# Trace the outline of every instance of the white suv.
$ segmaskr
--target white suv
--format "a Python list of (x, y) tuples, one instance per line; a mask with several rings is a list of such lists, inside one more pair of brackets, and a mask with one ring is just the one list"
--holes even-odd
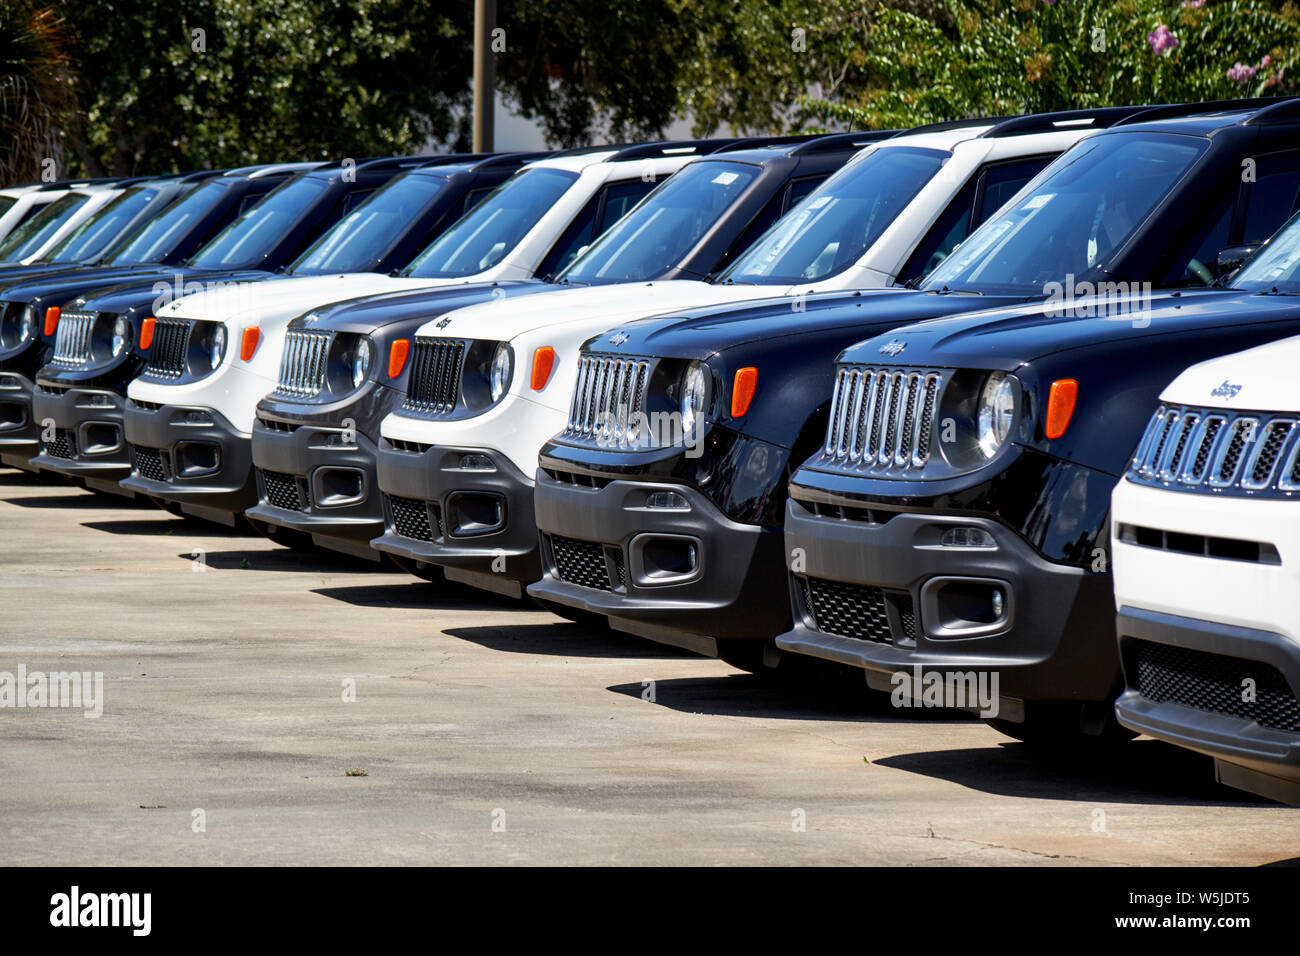
[[(367, 296), (465, 284), (522, 280), (562, 268), (598, 231), (616, 220), (663, 179), (712, 145), (705, 143), (661, 143), (623, 149), (597, 148), (566, 152), (527, 164), (434, 240), (399, 276), (372, 273), (286, 278), (271, 282), (241, 283), (188, 295), (158, 309), (149, 369), (127, 387), (131, 407), (149, 411), (148, 422), (127, 416), (127, 438), (138, 453), (129, 487), (194, 515), (228, 525), (257, 500), (249, 450), (257, 403), (277, 386), (285, 336), (290, 320), (328, 304)], [(597, 194), (603, 197), (591, 222), (577, 222)], [(153, 367), (174, 352), (172, 367)], [(367, 355), (362, 376), (376, 359)]]
[(1300, 511), (1300, 338), (1292, 338), (1192, 366), (1165, 390), (1127, 477), (1117, 486), (1112, 499), (1113, 565), (1119, 640), (1127, 687), (1116, 705), (1117, 718), (1130, 729), (1213, 756), (1219, 781), (1287, 803), (1300, 804)]
[[(498, 300), (439, 315), (418, 329), (406, 403), (383, 420), (377, 473), (386, 504), (386, 532), (371, 546), (412, 562), (441, 565), (450, 579), (513, 596), (541, 575), (531, 496), (539, 449), (565, 425), (578, 372), (580, 348), (585, 339), (635, 319), (678, 310), (785, 296), (795, 310), (813, 292), (884, 288), (921, 277), (1056, 156), (1092, 132), (1139, 112), (1122, 109), (1022, 117), (1001, 122), (967, 121), (924, 128), (867, 146), (789, 212), (714, 281), (675, 280), (600, 285), (601, 275), (585, 276), (581, 258), (561, 278), (594, 284), (538, 297)], [(629, 242), (615, 226), (600, 243)], [(464, 357), (489, 356), (482, 369)]]

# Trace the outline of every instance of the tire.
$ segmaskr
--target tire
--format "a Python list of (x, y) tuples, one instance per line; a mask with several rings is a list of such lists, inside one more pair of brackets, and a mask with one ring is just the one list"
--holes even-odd
[(779, 667), (768, 666), (765, 662), (766, 651), (773, 642), (760, 639), (720, 639), (716, 641), (719, 659), (733, 667), (758, 675), (767, 676), (774, 675)]
[(314, 543), (310, 534), (294, 529), (290, 529), (250, 519), (245, 516), (245, 522), (255, 531), (264, 537), (281, 546), (295, 550), (306, 551), (314, 551), (321, 550)]
[(1107, 715), (1099, 733), (1090, 733), (1082, 727), (1082, 706), (1071, 704), (1036, 704), (1026, 704), (1026, 721), (1016, 722), (1000, 718), (988, 718), (984, 722), (1001, 733), (1021, 741), (1031, 747), (1056, 750), (1107, 749), (1124, 745), (1138, 736), (1117, 722), (1112, 712)]
[(407, 558), (386, 553), (385, 557), (396, 569), (431, 583), (437, 583), (445, 581), (445, 577), (438, 566), (427, 563), (418, 563)]
[(574, 623), (603, 630), (608, 629), (608, 622), (604, 615), (571, 607), (537, 598), (532, 598), (535, 604), (542, 609)]

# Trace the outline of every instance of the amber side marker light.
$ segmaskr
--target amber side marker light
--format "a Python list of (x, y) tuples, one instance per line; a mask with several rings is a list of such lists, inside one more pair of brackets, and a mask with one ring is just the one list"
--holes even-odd
[(142, 351), (146, 351), (150, 348), (154, 334), (156, 321), (154, 317), (148, 317), (142, 321), (139, 346)]
[(535, 391), (540, 391), (545, 387), (553, 370), (556, 354), (553, 347), (545, 346), (537, 349), (534, 354), (531, 379), (531, 388)]
[(756, 391), (758, 372), (756, 367), (745, 367), (737, 370), (734, 376), (731, 403), (731, 417), (736, 418), (743, 417), (747, 412)]
[(247, 362), (252, 358), (256, 350), (260, 340), (260, 329), (257, 327), (249, 327), (244, 329), (241, 344), (241, 360)]
[(44, 334), (47, 338), (55, 333), (61, 314), (61, 308), (56, 306), (52, 306), (46, 309), (44, 324)]
[(388, 368), (388, 377), (393, 380), (400, 375), (405, 365), (409, 352), (410, 341), (406, 339), (399, 339), (392, 342), (390, 349), (390, 354)]
[(1050, 388), (1045, 423), (1045, 435), (1050, 441), (1062, 437), (1066, 432), (1076, 405), (1078, 390), (1078, 382), (1072, 379), (1054, 381)]

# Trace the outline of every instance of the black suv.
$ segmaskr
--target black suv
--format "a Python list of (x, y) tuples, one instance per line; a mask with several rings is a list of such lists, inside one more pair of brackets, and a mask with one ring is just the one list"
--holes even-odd
[(51, 360), (38, 374), (32, 414), (46, 439), (32, 465), (83, 480), (96, 489), (130, 494), (116, 483), (131, 473), (128, 453), (123, 441), (122, 410), (127, 386), (143, 369), (152, 343), (144, 324), (169, 297), (217, 282), (258, 281), (286, 276), (327, 275), (366, 271), (387, 272), (400, 267), (531, 154), (490, 158), (459, 156), (381, 160), (360, 164), (347, 176), (344, 170), (311, 172), (307, 178), (334, 196), (329, 200), (344, 217), (320, 216), (308, 232), (291, 237), (293, 217), (253, 208), (235, 238), (221, 237), (230, 245), (261, 228), (268, 242), (289, 240), (288, 252), (312, 244), (281, 272), (179, 273), (169, 283), (125, 284), (89, 292), (63, 308)]
[[(295, 318), (287, 332), (290, 342), (325, 335), (336, 349), (368, 336), (377, 355), (386, 357), (362, 383), (317, 381), (300, 368), (311, 353), (286, 349), (281, 384), (260, 403), (252, 440), (254, 462), (258, 469), (258, 504), (247, 511), (250, 519), (311, 535), (317, 544), (378, 559), (369, 542), (384, 532), (384, 513), (376, 473), (380, 421), (406, 398), (409, 370), (418, 364), (419, 342), (412, 348), (413, 332), (432, 317), (488, 300), (612, 282), (705, 277), (726, 263), (790, 207), (868, 143), (893, 135), (892, 130), (832, 136), (660, 143), (624, 148), (606, 160), (627, 165), (627, 175), (609, 179), (556, 245), (567, 257), (548, 256), (535, 280), (477, 284), (368, 298), (314, 310), (311, 319)], [(702, 156), (658, 184), (642, 176), (644, 159), (681, 154), (690, 149)], [(386, 549), (410, 560), (417, 573), (430, 573), (420, 564), (432, 555), (414, 540), (412, 550)], [(719, 170), (735, 169), (737, 163), (755, 168), (751, 179), (721, 178)], [(636, 186), (635, 208), (607, 203), (606, 195), (623, 195)], [(430, 365), (418, 365), (416, 379), (436, 372)]]
[[(1259, 108), (1148, 124), (1100, 135), (1014, 203), (937, 270), (931, 281), (953, 289), (1027, 294), (1042, 289), (1044, 261), (1068, 265), (1069, 280), (1048, 301), (1022, 308), (983, 312), (898, 329), (848, 348), (839, 358), (830, 420), (821, 450), (799, 468), (790, 483), (785, 542), (795, 623), (777, 642), (781, 648), (867, 668), (868, 683), (883, 690), (898, 685), (897, 674), (996, 676), (1001, 700), (989, 723), (1020, 739), (1050, 741), (1128, 736), (1114, 721), (1112, 703), (1121, 686), (1109, 561), (1109, 500), (1167, 383), (1189, 364), (1300, 332), (1300, 313), (1266, 267), (1250, 264), (1226, 282), (1252, 294), (1217, 288), (1151, 294), (1143, 277), (1166, 289), (1203, 283), (1217, 259), (1227, 266), (1268, 235), (1300, 203), (1300, 102), (1290, 100)], [(1106, 231), (1111, 209), (1125, 214), (1134, 226)]]
[[(694, 458), (681, 441), (650, 448), (603, 448), (585, 434), (576, 402), (573, 422), (541, 451), (535, 501), (545, 575), (528, 589), (538, 599), (605, 614), (616, 627), (718, 654), (738, 666), (752, 668), (780, 660), (773, 638), (791, 628), (784, 535), (787, 483), (796, 466), (826, 443), (827, 421), (837, 421), (834, 356), (857, 340), (917, 322), (994, 306), (1043, 301), (1073, 276), (1153, 283), (1161, 287), (1206, 286), (1218, 253), (1273, 232), (1291, 210), (1276, 200), (1276, 190), (1296, 181), (1300, 168), (1277, 153), (1295, 142), (1294, 106), (1238, 102), (1154, 108), (1128, 115), (1067, 151), (962, 243), (917, 289), (810, 300), (802, 313), (785, 301), (646, 320), (587, 343), (591, 361), (646, 361), (655, 384), (643, 397), (649, 411), (679, 408), (697, 422)], [(899, 405), (909, 416), (887, 433), (890, 456), (901, 455), (899, 428), (934, 427), (929, 401), (942, 379), (908, 379)], [(830, 480), (858, 487), (867, 479), (837, 474)], [(1256, 173), (1242, 183), (1243, 162)], [(908, 454), (926, 454), (931, 445), (919, 445)]]

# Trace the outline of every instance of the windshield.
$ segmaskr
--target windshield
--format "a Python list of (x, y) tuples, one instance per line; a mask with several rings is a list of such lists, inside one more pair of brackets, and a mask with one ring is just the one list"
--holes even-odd
[(135, 230), (133, 234), (115, 249), (108, 261), (113, 264), (153, 263), (159, 261), (169, 253), (193, 225), (215, 207), (227, 190), (229, 184), (219, 181), (209, 181), (192, 190), (167, 206), (163, 212)]
[(64, 263), (79, 262), (97, 255), (122, 233), (123, 229), (156, 197), (158, 189), (149, 187), (133, 187), (123, 191), (120, 195), (87, 218), (43, 257), (42, 261)]
[(557, 277), (557, 281), (589, 283), (645, 280), (657, 276), (675, 264), (695, 245), (705, 232), (748, 188), (761, 171), (755, 166), (731, 161), (700, 161), (688, 165), (670, 177), (602, 235), (594, 244)]
[(9, 211), (16, 201), (16, 197), (8, 196), (0, 196), (0, 216), (2, 216)]
[(940, 150), (901, 147), (882, 147), (831, 177), (776, 223), (720, 277), (721, 281), (762, 284), (800, 284), (838, 273), (857, 261), (913, 198), (936, 175), (950, 154)]
[(578, 178), (577, 173), (549, 168), (529, 168), (515, 173), (448, 229), (411, 263), (403, 275), (422, 278), (452, 278), (473, 276), (499, 263), (522, 239)]
[(1114, 249), (1122, 245), (1171, 191), (1208, 147), (1207, 141), (1196, 137), (1154, 134), (1102, 135), (1072, 148), (1023, 189), (1016, 201), (986, 222), (933, 271), (921, 288), (929, 290), (969, 290), (1014, 295), (1043, 295), (1045, 285), (1073, 276), (1080, 279), (1102, 264)]
[(1246, 262), (1231, 280), (1232, 288), (1253, 292), (1279, 292), (1295, 295), (1300, 294), (1300, 214), (1289, 220), (1268, 243)]
[(14, 261), (27, 258), (44, 245), (71, 215), (89, 199), (87, 194), (70, 192), (51, 202), (16, 229), (0, 244), (0, 261)]
[(189, 264), (199, 269), (217, 269), (258, 268), (288, 231), (309, 210), (321, 193), (329, 188), (325, 180), (309, 176), (300, 176), (277, 188), (238, 217), (217, 236), (195, 254)]
[(448, 185), (447, 178), (411, 171), (400, 176), (374, 194), (319, 238), (288, 270), (295, 274), (324, 274), (371, 271), (409, 227), (430, 209), (438, 196)]

